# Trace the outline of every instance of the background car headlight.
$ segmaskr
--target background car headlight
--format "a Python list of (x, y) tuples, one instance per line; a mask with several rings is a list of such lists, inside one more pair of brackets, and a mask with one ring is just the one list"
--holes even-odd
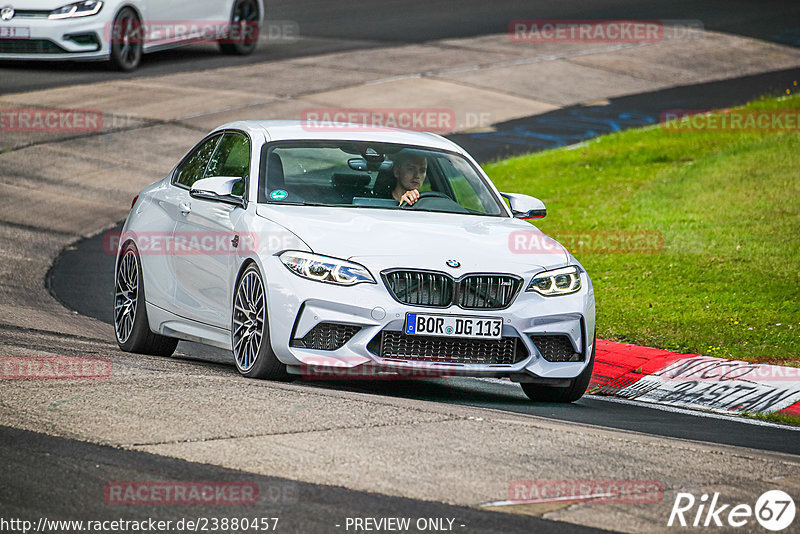
[(49, 19), (60, 19), (80, 17), (95, 15), (100, 12), (103, 6), (103, 2), (99, 0), (85, 0), (60, 7), (50, 12), (48, 16)]
[(290, 271), (302, 277), (317, 281), (343, 285), (354, 285), (360, 283), (376, 283), (367, 269), (359, 264), (335, 258), (297, 251), (286, 251), (279, 256), (280, 260)]
[(543, 295), (560, 295), (574, 293), (581, 289), (581, 282), (580, 269), (576, 266), (567, 267), (539, 273), (533, 277), (526, 291), (535, 291)]

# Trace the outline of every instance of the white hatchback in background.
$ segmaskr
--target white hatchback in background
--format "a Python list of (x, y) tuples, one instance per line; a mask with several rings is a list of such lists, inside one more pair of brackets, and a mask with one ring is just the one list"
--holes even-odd
[[(221, 126), (199, 141), (164, 179), (145, 188), (134, 201), (122, 234), (116, 260), (114, 316), (117, 341), (123, 351), (170, 355), (181, 338), (232, 350), (238, 371), (246, 377), (280, 379), (296, 373), (314, 377), (446, 375), (511, 378), (534, 400), (570, 402), (582, 397), (591, 376), (595, 347), (595, 304), (591, 280), (570, 252), (523, 220), (545, 216), (545, 205), (535, 198), (498, 192), (477, 163), (460, 146), (434, 134), (350, 125), (319, 129), (299, 121), (242, 121)], [(414, 206), (399, 206), (392, 193), (407, 165), (422, 167), (426, 167)]]
[(85, 0), (74, 2), (67, 0), (0, 0), (0, 60), (109, 60), (118, 68), (125, 71), (134, 70), (140, 63), (142, 54), (201, 41), (218, 41), (223, 53), (242, 55), (252, 53), (257, 44), (258, 30), (264, 17), (264, 0)]

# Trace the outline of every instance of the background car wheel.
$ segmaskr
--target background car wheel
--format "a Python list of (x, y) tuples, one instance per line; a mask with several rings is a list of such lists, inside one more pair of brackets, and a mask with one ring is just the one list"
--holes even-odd
[(142, 56), (143, 38), (141, 21), (133, 9), (125, 7), (116, 16), (110, 33), (111, 37), (110, 61), (116, 69), (127, 72), (133, 71), (139, 66)]
[(285, 364), (279, 361), (270, 345), (265, 287), (259, 269), (255, 264), (250, 264), (243, 273), (236, 287), (232, 321), (232, 346), (237, 369), (244, 377), (276, 380), (289, 378)]
[(574, 379), (569, 387), (561, 388), (551, 387), (528, 383), (521, 383), (521, 387), (530, 400), (545, 402), (564, 403), (573, 402), (581, 398), (585, 392), (591, 379), (595, 354), (596, 338), (595, 338), (589, 363), (579, 376)]
[(117, 342), (120, 348), (126, 352), (165, 356), (171, 355), (178, 344), (178, 340), (151, 332), (148, 321), (142, 280), (141, 265), (135, 246), (129, 242), (123, 250), (118, 259), (115, 280), (114, 324)]
[(259, 26), (260, 16), (258, 4), (256, 0), (237, 0), (234, 4), (231, 17), (231, 31), (227, 39), (218, 43), (222, 53), (230, 55), (249, 55), (254, 51), (257, 45), (259, 34)]

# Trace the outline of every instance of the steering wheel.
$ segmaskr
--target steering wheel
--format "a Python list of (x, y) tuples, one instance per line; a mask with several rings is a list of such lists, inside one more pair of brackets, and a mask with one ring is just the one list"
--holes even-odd
[(453, 202), (453, 199), (447, 195), (443, 193), (435, 191), (425, 191), (427, 192), (422, 192), (417, 200), (410, 208), (416, 207), (423, 201), (427, 199), (443, 198)]

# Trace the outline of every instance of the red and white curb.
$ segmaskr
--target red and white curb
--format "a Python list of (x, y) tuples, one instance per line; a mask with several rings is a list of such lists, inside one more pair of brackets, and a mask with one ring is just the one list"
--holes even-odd
[(640, 401), (691, 409), (707, 410), (724, 414), (777, 412), (800, 416), (800, 368), (758, 364), (699, 355), (681, 353), (597, 339), (594, 369), (588, 392), (597, 395), (610, 395)]

